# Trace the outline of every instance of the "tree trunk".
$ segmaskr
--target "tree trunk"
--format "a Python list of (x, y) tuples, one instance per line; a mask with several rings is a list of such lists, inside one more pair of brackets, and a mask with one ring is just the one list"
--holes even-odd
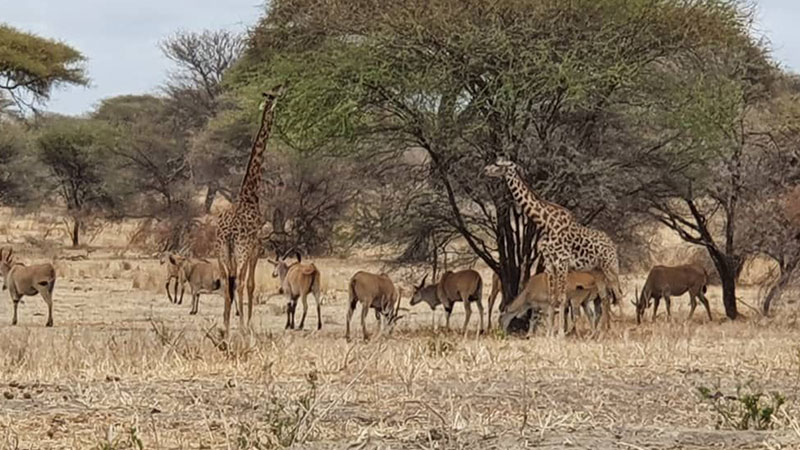
[(709, 247), (708, 250), (717, 270), (721, 280), (723, 295), (723, 305), (725, 309), (726, 316), (731, 320), (735, 320), (738, 315), (735, 290), (736, 288), (736, 270), (735, 262), (730, 258), (716, 249)]
[(73, 225), (71, 233), (72, 246), (74, 247), (78, 247), (79, 245), (80, 225), (80, 219), (76, 218), (73, 218)]
[(206, 191), (206, 199), (203, 203), (203, 207), (206, 213), (207, 214), (211, 212), (211, 208), (214, 204), (214, 201), (217, 197), (217, 186), (214, 184), (208, 184), (208, 191)]
[(769, 314), (771, 305), (775, 300), (780, 298), (781, 294), (792, 278), (795, 270), (800, 260), (795, 260), (785, 265), (781, 265), (781, 274), (778, 280), (770, 289), (763, 302), (762, 308), (762, 312), (765, 316)]

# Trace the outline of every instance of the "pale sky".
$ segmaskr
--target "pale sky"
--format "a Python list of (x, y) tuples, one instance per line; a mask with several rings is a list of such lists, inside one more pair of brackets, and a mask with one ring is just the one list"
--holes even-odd
[[(91, 111), (101, 98), (125, 94), (156, 93), (166, 77), (171, 65), (158, 49), (158, 43), (179, 29), (194, 31), (223, 28), (235, 31), (244, 31), (255, 23), (264, 11), (264, 0), (25, 0), (3, 9), (0, 20), (20, 29), (63, 41), (77, 48), (88, 58), (87, 67), (92, 86), (85, 88), (63, 88), (54, 92), (46, 109), (64, 114), (78, 114)], [(758, 30), (771, 41), (775, 59), (787, 68), (800, 73), (800, 0), (756, 0), (758, 7)], [(1, 5), (11, 0), (0, 0)]]

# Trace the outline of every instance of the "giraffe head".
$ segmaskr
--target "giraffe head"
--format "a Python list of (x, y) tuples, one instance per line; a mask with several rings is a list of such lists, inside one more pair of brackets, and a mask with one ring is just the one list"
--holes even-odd
[(266, 111), (270, 111), (274, 110), (278, 98), (282, 96), (285, 91), (285, 85), (276, 85), (271, 89), (262, 93), (264, 100), (261, 105), (259, 109)]
[(501, 156), (497, 158), (494, 164), (487, 165), (484, 169), (484, 174), (490, 177), (494, 177), (499, 178), (504, 177), (508, 175), (516, 174), (518, 170), (518, 166), (513, 162)]

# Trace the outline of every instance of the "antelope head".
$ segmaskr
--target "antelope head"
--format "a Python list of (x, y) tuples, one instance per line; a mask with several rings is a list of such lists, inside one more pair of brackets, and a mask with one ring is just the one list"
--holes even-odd
[[(281, 256), (276, 251), (276, 259), (268, 259), (268, 262), (274, 266), (272, 274), (272, 278), (278, 278), (282, 284), (290, 267), (301, 262), (301, 253), (293, 247), (291, 248)], [(286, 258), (295, 253), (296, 261), (291, 263), (287, 263)]]
[(13, 264), (13, 249), (10, 247), (0, 248), (0, 277), (2, 277), (3, 282), (2, 291), (7, 289), (6, 279), (7, 281), (7, 275), (11, 268)]
[(410, 303), (412, 306), (417, 304), (424, 300), (423, 291), (428, 274), (426, 273), (421, 281), (419, 285), (414, 285), (414, 292), (411, 298)]
[(388, 313), (383, 313), (388, 317), (387, 323), (390, 334), (397, 322), (404, 317), (399, 315), (401, 301), (402, 299), (402, 289), (398, 289), (397, 294), (396, 303), (396, 307), (389, 310)]

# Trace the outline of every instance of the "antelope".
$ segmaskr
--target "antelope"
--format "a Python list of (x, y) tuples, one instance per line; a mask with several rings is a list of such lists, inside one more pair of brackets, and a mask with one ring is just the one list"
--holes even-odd
[[(567, 292), (568, 306), (572, 312), (574, 323), (574, 312), (578, 306), (582, 308), (587, 318), (591, 317), (590, 322), (594, 331), (596, 331), (600, 316), (608, 317), (609, 311), (609, 290), (602, 272), (597, 271), (589, 272), (570, 272), (567, 277), (566, 294)], [(501, 317), (501, 326), (506, 330), (512, 319), (525, 312), (532, 307), (537, 307), (547, 312), (548, 320), (548, 334), (555, 330), (554, 313), (556, 309), (561, 309), (560, 303), (551, 300), (549, 293), (549, 278), (547, 274), (541, 273), (530, 277), (524, 289), (506, 308)], [(565, 329), (567, 321), (566, 309), (560, 311)], [(534, 326), (534, 316), (532, 316), (528, 334), (532, 334)], [(594, 313), (589, 311), (589, 300), (594, 302)]]
[[(181, 280), (181, 265), (185, 260), (186, 258), (178, 254), (169, 252), (164, 252), (160, 254), (159, 262), (162, 266), (166, 265), (166, 280), (165, 287), (169, 301), (176, 304), (182, 304), (183, 292)], [(174, 299), (169, 290), (174, 279)], [(181, 287), (181, 297), (179, 302), (178, 298), (178, 290), (180, 285)]]
[(53, 321), (52, 313), (53, 301), (52, 296), (56, 278), (54, 267), (49, 263), (27, 266), (13, 259), (13, 248), (0, 249), (0, 274), (3, 278), (3, 290), (8, 290), (13, 304), (13, 311), (12, 326), (17, 325), (18, 319), (18, 306), (23, 296), (32, 296), (40, 294), (48, 306), (48, 318), (45, 327), (53, 327)]
[(402, 317), (398, 315), (400, 304), (400, 294), (387, 274), (383, 273), (378, 275), (362, 271), (354, 273), (348, 285), (349, 297), (345, 339), (350, 341), (350, 324), (352, 316), (358, 303), (361, 303), (361, 324), (364, 341), (370, 339), (366, 327), (366, 317), (370, 308), (374, 309), (377, 322), (378, 334), (380, 334), (382, 324), (385, 320), (390, 334), (397, 320)]
[(482, 280), (478, 272), (470, 269), (457, 272), (448, 271), (443, 274), (438, 283), (426, 286), (427, 273), (423, 278), (420, 285), (416, 286), (410, 304), (414, 305), (423, 301), (429, 304), (432, 310), (440, 303), (444, 307), (446, 314), (446, 328), (450, 328), (450, 318), (454, 303), (460, 301), (464, 302), (465, 314), (465, 320), (462, 332), (466, 333), (471, 314), (471, 302), (476, 302), (480, 316), (480, 333), (484, 330), (482, 295)]
[(689, 293), (691, 309), (686, 320), (690, 320), (697, 305), (698, 297), (707, 311), (709, 321), (713, 320), (711, 315), (709, 303), (704, 294), (707, 292), (708, 275), (703, 267), (693, 264), (672, 267), (666, 266), (654, 266), (650, 271), (642, 290), (638, 294), (638, 301), (632, 302), (636, 308), (637, 316), (637, 323), (641, 323), (642, 316), (650, 305), (650, 299), (655, 300), (654, 304), (652, 320), (655, 321), (660, 299), (664, 297), (668, 318), (671, 319), (671, 296), (680, 296), (687, 292)]
[(275, 267), (271, 275), (280, 279), (279, 293), (283, 293), (288, 297), (286, 329), (295, 329), (295, 312), (298, 298), (302, 299), (303, 309), (303, 314), (298, 329), (303, 329), (308, 307), (307, 302), (307, 294), (313, 293), (316, 303), (318, 321), (317, 330), (322, 329), (320, 298), (320, 273), (314, 264), (308, 264), (302, 263), (299, 251), (294, 250), (297, 262), (289, 264), (284, 260), (292, 253), (292, 249), (280, 257), (275, 260), (267, 259)]
[[(181, 269), (179, 282), (181, 286), (181, 300), (183, 296), (185, 284), (188, 282), (192, 299), (191, 306), (190, 315), (196, 315), (199, 310), (199, 299), (201, 294), (209, 294), (221, 288), (221, 280), (219, 272), (213, 264), (207, 260), (203, 259), (186, 259), (180, 265)], [(240, 313), (237, 304), (234, 302), (237, 317)]]

